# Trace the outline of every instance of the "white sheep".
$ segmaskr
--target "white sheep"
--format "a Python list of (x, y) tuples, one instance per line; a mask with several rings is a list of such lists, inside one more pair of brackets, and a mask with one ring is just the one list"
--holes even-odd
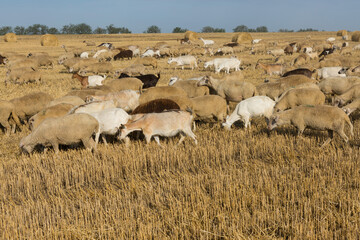
[(331, 77), (346, 77), (346, 74), (340, 73), (338, 72), (343, 68), (341, 67), (324, 67), (319, 69), (318, 68), (317, 73), (318, 74), (317, 78), (320, 79)]
[(272, 114), (275, 103), (272, 99), (266, 96), (255, 96), (250, 98), (249, 98), (242, 101), (237, 105), (234, 111), (231, 115), (226, 117), (226, 122), (221, 125), (228, 130), (230, 130), (232, 124), (238, 120), (242, 120), (245, 124), (245, 128), (251, 127), (250, 119), (254, 117), (265, 116), (268, 120)]
[(240, 68), (241, 60), (239, 60), (236, 58), (231, 58), (221, 63), (215, 68), (215, 72), (218, 73), (223, 69), (225, 70), (225, 72), (229, 74), (230, 73), (230, 69), (234, 69), (236, 71), (240, 71)]
[(175, 57), (177, 58), (171, 58), (168, 60), (168, 64), (170, 64), (174, 62), (178, 64), (175, 66), (175, 70), (177, 66), (181, 66), (183, 71), (185, 65), (189, 65), (191, 67), (192, 71), (193, 69), (198, 67), (197, 64), (196, 58), (194, 56), (188, 55), (184, 55), (186, 56)]

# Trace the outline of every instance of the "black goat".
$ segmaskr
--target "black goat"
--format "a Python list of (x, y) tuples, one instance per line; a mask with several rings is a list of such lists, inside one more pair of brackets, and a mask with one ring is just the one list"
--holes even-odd
[(331, 54), (335, 51), (335, 48), (333, 47), (331, 48), (325, 49), (319, 54), (319, 58), (323, 56), (325, 56)]
[(122, 51), (114, 56), (114, 60), (122, 59), (126, 58), (128, 59), (132, 59), (133, 55), (133, 54), (132, 50), (122, 50)]
[(158, 73), (158, 76), (154, 75), (155, 74), (150, 74), (135, 76), (129, 76), (129, 75), (125, 73), (121, 73), (119, 77), (119, 79), (121, 78), (132, 77), (137, 78), (142, 81), (144, 85), (143, 84), (143, 89), (153, 87), (155, 87), (157, 83), (160, 78), (160, 73)]

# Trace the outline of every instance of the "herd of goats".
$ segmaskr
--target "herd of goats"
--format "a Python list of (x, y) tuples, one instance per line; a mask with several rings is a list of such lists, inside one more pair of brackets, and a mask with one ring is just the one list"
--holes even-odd
[[(45, 92), (34, 92), (21, 97), (8, 100), (0, 100), (0, 124), (7, 136), (26, 126), (32, 132), (20, 140), (20, 149), (27, 153), (51, 146), (57, 154), (60, 145), (75, 145), (81, 142), (87, 149), (95, 150), (101, 135), (103, 143), (107, 144), (106, 136), (113, 135), (129, 144), (129, 134), (135, 131), (143, 133), (148, 144), (152, 138), (161, 146), (159, 137), (171, 137), (180, 134), (179, 145), (188, 135), (197, 145), (195, 121), (214, 120), (222, 122), (222, 127), (229, 130), (234, 122), (241, 120), (246, 128), (251, 127), (251, 118), (264, 116), (269, 130), (285, 124), (294, 126), (300, 136), (306, 128), (329, 131), (328, 138), (322, 146), (326, 145), (332, 140), (334, 131), (346, 142), (350, 139), (343, 130), (347, 124), (350, 134), (353, 137), (353, 125), (348, 116), (360, 107), (360, 79), (357, 75), (360, 71), (358, 50), (360, 45), (330, 38), (323, 41), (312, 41), (308, 39), (302, 43), (286, 43), (283, 47), (273, 42), (257, 39), (248, 45), (228, 43), (214, 51), (214, 41), (202, 39), (204, 47), (196, 46), (187, 43), (170, 46), (165, 42), (159, 42), (152, 48), (141, 51), (139, 47), (134, 45), (116, 48), (110, 43), (104, 43), (98, 46), (91, 41), (83, 41), (88, 46), (94, 46), (96, 51), (91, 52), (63, 47), (66, 52), (57, 58), (57, 64), (62, 65), (81, 85), (81, 90), (72, 90), (62, 97), (55, 99)], [(43, 75), (40, 68), (54, 68), (54, 60), (47, 52), (30, 53), (26, 56), (15, 52), (2, 52), (0, 56), (0, 64), (6, 68), (5, 85), (30, 83), (35, 84), (41, 81)], [(146, 73), (150, 69), (158, 69), (158, 59), (167, 56), (169, 66), (175, 62), (176, 67), (194, 69), (203, 64), (204, 71), (212, 71), (216, 73), (188, 79), (172, 77), (167, 86), (157, 86), (160, 76), (160, 70), (157, 75)], [(247, 65), (238, 57), (239, 53), (252, 55), (268, 54), (277, 58), (273, 63), (258, 62), (252, 66), (268, 75), (280, 75), (276, 80), (267, 81), (257, 86), (245, 81), (242, 69)], [(115, 69), (111, 61), (131, 59), (136, 56), (135, 64), (123, 69)], [(229, 115), (229, 101), (238, 103), (234, 111)], [(286, 55), (295, 57), (286, 64), (285, 59)], [(203, 55), (212, 59), (208, 61), (201, 61)]]

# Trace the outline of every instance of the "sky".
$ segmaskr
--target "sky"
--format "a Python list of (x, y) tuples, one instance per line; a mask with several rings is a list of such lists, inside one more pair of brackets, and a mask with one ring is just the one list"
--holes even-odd
[(271, 31), (276, 32), (280, 29), (296, 30), (307, 28), (329, 31), (336, 31), (342, 29), (353, 31), (360, 30), (360, 0), (346, 0), (342, 1), (328, 0), (303, 0), (299, 1), (289, 0), (54, 0), (0, 0), (0, 7), (2, 15), (0, 26), (27, 26), (35, 24), (42, 24), (60, 29), (65, 25), (72, 24), (86, 23), (94, 29), (98, 27), (105, 27), (112, 24), (117, 27), (125, 27), (134, 33), (143, 33), (150, 25), (157, 25), (163, 33), (171, 32), (176, 27), (186, 28), (190, 30), (200, 32), (204, 26), (210, 26), (216, 28), (223, 28), (228, 32), (232, 32), (237, 25), (244, 25), (250, 28), (265, 26)]

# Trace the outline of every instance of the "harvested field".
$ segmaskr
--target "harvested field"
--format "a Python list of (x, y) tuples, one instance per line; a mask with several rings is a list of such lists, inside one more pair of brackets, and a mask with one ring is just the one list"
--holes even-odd
[[(246, 130), (242, 123), (235, 124), (229, 132), (221, 128), (219, 122), (198, 124), (195, 133), (199, 144), (195, 146), (191, 138), (186, 138), (183, 145), (176, 147), (179, 137), (160, 139), (164, 148), (160, 148), (154, 141), (147, 146), (144, 139), (132, 140), (128, 148), (117, 140), (111, 141), (108, 146), (100, 142), (96, 154), (81, 148), (63, 148), (56, 156), (52, 150), (25, 155), (20, 153), (19, 140), (30, 133), (26, 128), (10, 136), (0, 133), (0, 239), (360, 239), (360, 233), (360, 135), (360, 120), (353, 118), (354, 136), (347, 145), (337, 134), (329, 146), (320, 148), (329, 133), (321, 131), (306, 130), (303, 137), (296, 137), (296, 129), (290, 126), (280, 127), (270, 133), (263, 118), (253, 119), (251, 128)], [(183, 34), (124, 34), (120, 35), (58, 35), (59, 47), (40, 47), (40, 36), (17, 36), (17, 42), (0, 42), (0, 52), (17, 52), (25, 55), (31, 52), (47, 52), (55, 60), (63, 53), (62, 44), (91, 50), (94, 47), (86, 47), (82, 41), (109, 42), (118, 47), (135, 44), (144, 49), (164, 40), (171, 46), (179, 46)], [(82, 87), (61, 65), (55, 64), (53, 69), (39, 69), (43, 75), (41, 84), (32, 83), (21, 85), (9, 84), (5, 86), (6, 67), (0, 64), (0, 100), (7, 100), (36, 91), (46, 92), (55, 97), (61, 97), (71, 90)], [(303, 41), (311, 34), (311, 41), (317, 42), (336, 36), (336, 32), (317, 32), (313, 33), (253, 33), (252, 37), (267, 42), (276, 41), (280, 49), (290, 42)], [(248, 50), (235, 53), (243, 62), (244, 79), (256, 86), (263, 83), (265, 78), (272, 80), (278, 77), (265, 75), (262, 70), (253, 68), (259, 58), (274, 63), (275, 57), (268, 55), (250, 55)], [(211, 74), (209, 69), (203, 70), (203, 64), (193, 71), (177, 69), (167, 64), (167, 58), (160, 58), (158, 69), (148, 68), (148, 73), (162, 73), (158, 86), (166, 85), (172, 75), (184, 78)], [(230, 41), (233, 33), (213, 33), (198, 36), (214, 40), (218, 47)], [(137, 58), (131, 60), (113, 61), (114, 69), (122, 69), (131, 65)], [(283, 57), (288, 64), (297, 54)], [(360, 59), (359, 51), (350, 57), (356, 60)], [(319, 61), (311, 60), (310, 66)], [(201, 57), (205, 61), (213, 57)]]

